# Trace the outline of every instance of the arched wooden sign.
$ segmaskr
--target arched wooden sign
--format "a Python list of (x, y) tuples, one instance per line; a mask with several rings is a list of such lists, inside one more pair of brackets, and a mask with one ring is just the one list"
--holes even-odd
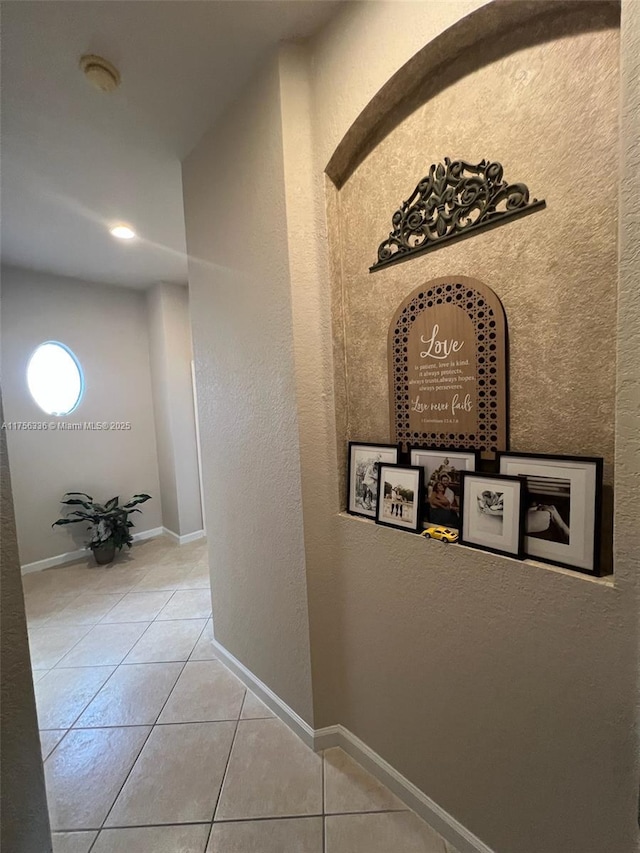
[(496, 450), (507, 450), (507, 430), (506, 321), (503, 307), (497, 295), (486, 285), (476, 279), (464, 276), (453, 276), (430, 280), (407, 297), (395, 313), (389, 331), (389, 352), (390, 416), (392, 441), (443, 447), (469, 447), (481, 450), (486, 457), (492, 457)]

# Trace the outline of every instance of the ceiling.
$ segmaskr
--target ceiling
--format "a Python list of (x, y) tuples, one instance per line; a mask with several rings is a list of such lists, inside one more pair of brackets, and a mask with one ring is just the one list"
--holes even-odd
[[(143, 287), (160, 281), (186, 283), (187, 273), (180, 162), (280, 41), (311, 36), (334, 14), (339, 3), (329, 0), (172, 0), (74, 2), (12, 0), (2, 3), (2, 262), (94, 282)], [(109, 95), (91, 88), (77, 65), (84, 53), (98, 53), (116, 65), (123, 79), (120, 88)], [(140, 238), (122, 243), (108, 234), (108, 227), (121, 221), (132, 225)]]

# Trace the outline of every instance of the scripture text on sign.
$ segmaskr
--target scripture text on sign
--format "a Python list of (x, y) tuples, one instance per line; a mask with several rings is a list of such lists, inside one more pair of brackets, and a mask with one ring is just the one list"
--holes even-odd
[(495, 293), (476, 279), (460, 276), (429, 281), (408, 296), (395, 314), (389, 332), (390, 407), (392, 440), (432, 446), (453, 447), (474, 447), (490, 453), (506, 448), (506, 423), (505, 324), (503, 307)]

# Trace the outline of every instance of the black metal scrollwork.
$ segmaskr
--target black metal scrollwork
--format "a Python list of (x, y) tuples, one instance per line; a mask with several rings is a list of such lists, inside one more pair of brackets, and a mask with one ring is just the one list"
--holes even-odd
[(545, 207), (545, 200), (530, 200), (528, 187), (523, 183), (510, 184), (503, 180), (503, 168), (500, 163), (484, 160), (475, 165), (462, 160), (452, 160), (448, 157), (441, 163), (432, 165), (427, 176), (420, 181), (409, 199), (392, 216), (393, 229), (379, 247), (377, 262), (370, 268), (372, 272), (471, 235), (477, 231), (499, 225), (513, 218), (525, 215)]

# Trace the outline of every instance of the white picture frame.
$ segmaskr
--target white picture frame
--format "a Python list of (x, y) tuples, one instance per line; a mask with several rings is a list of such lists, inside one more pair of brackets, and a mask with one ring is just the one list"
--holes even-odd
[[(424, 469), (423, 518), (423, 526), (440, 525), (457, 530), (460, 528), (460, 503), (461, 471), (475, 471), (478, 466), (479, 452), (471, 449), (415, 447), (411, 446), (410, 451), (410, 464)], [(445, 488), (440, 489), (442, 494), (437, 493), (441, 482)], [(447, 475), (449, 482), (444, 482)]]
[(421, 528), (423, 483), (423, 470), (420, 466), (399, 465), (379, 463), (379, 487), (376, 510), (376, 523), (388, 527), (392, 527), (414, 533), (419, 533)]
[(365, 517), (374, 520), (376, 516), (378, 471), (376, 467), (377, 463), (384, 463), (397, 464), (399, 455), (399, 446), (364, 442), (348, 442), (347, 500), (347, 510), (349, 514)]
[(524, 559), (524, 513), (526, 497), (526, 480), (520, 477), (472, 472), (462, 472), (460, 544), (520, 559)]
[(525, 477), (527, 482), (528, 500), (525, 517), (525, 550), (527, 557), (593, 575), (599, 575), (600, 529), (600, 517), (602, 509), (602, 483), (603, 461), (600, 457), (583, 457), (503, 452), (499, 454), (500, 473)]

